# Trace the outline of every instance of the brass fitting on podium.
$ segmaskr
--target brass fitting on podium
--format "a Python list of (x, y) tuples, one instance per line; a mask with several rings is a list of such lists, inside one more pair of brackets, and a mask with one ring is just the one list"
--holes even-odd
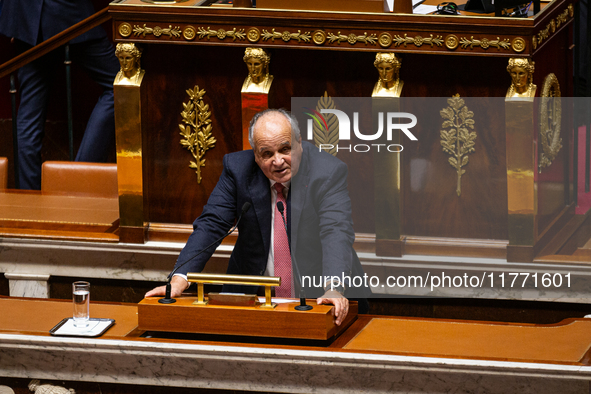
[(244, 275), (212, 274), (202, 273), (188, 273), (187, 276), (188, 282), (197, 283), (198, 289), (198, 298), (195, 304), (200, 305), (207, 305), (208, 301), (205, 300), (204, 293), (204, 284), (237, 284), (242, 285), (265, 286), (265, 303), (259, 307), (262, 308), (275, 308), (277, 304), (272, 304), (271, 287), (277, 286), (281, 286), (281, 278), (279, 277)]

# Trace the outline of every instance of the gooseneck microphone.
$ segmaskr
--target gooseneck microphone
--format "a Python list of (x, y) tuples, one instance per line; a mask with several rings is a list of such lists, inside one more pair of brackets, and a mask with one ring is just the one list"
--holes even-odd
[(251, 206), (251, 202), (245, 202), (242, 207), (241, 212), (237, 220), (235, 225), (225, 234), (221, 237), (191, 257), (174, 268), (172, 272), (168, 275), (166, 287), (165, 294), (164, 298), (158, 300), (159, 303), (170, 304), (176, 302), (175, 298), (171, 298), (171, 281), (174, 274), (182, 267), (188, 263), (213, 246), (217, 244), (234, 231), (237, 227), (243, 215), (249, 210)]
[[(313, 307), (306, 304), (305, 294), (302, 283), (302, 280), (296, 260), (292, 265), (295, 269), (298, 280), (299, 286), (300, 305), (296, 306), (295, 309), (301, 311), (305, 311), (313, 309)], [(287, 231), (287, 225), (284, 213), (285, 208), (283, 202), (279, 201), (277, 204), (277, 208), (281, 215), (283, 222), (285, 231), (289, 239), (289, 234)], [(291, 253), (291, 244), (292, 243), (288, 242), (289, 247)]]

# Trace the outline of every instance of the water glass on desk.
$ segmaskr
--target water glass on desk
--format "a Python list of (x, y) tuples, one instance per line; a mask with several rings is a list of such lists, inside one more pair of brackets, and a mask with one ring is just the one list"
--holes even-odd
[(90, 283), (82, 281), (77, 281), (73, 283), (73, 314), (74, 326), (79, 327), (87, 327), (89, 323), (89, 309), (90, 287)]

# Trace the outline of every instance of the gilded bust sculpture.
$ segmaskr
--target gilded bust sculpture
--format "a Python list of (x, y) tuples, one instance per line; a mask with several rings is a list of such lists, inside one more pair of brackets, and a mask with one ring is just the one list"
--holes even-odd
[(126, 85), (139, 86), (145, 72), (144, 70), (140, 68), (140, 60), (142, 52), (134, 43), (118, 43), (116, 47), (115, 54), (119, 61), (121, 68), (115, 79), (114, 84), (119, 85)]
[(400, 97), (403, 84), (399, 77), (399, 72), (401, 65), (401, 60), (393, 53), (385, 53), (381, 52), (376, 54), (374, 65), (378, 71), (379, 75), (379, 79), (375, 85), (372, 93), (372, 97)]
[(247, 92), (252, 93), (268, 93), (273, 79), (273, 76), (269, 74), (270, 55), (261, 48), (247, 47), (243, 59), (246, 64), (249, 73), (243, 84), (242, 91), (243, 93)]
[(536, 89), (536, 85), (533, 84), (533, 75), (535, 68), (535, 63), (529, 59), (521, 58), (510, 58), (507, 68), (512, 80), (512, 83), (507, 92), (506, 97), (509, 98), (528, 98), (535, 97)]

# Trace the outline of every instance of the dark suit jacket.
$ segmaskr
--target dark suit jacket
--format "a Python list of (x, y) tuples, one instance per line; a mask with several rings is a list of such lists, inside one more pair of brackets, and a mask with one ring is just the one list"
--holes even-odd
[[(2, 11), (0, 15), (0, 34), (14, 38), (33, 46), (55, 35), (94, 14), (94, 8), (91, 0), (2, 0)], [(72, 40), (71, 43), (78, 43), (107, 36), (105, 32), (101, 27), (96, 27)]]
[[(343, 162), (304, 141), (302, 159), (297, 175), (293, 178), (288, 198), (288, 226), (290, 234), (293, 264), (297, 264), (302, 276), (314, 276), (318, 285), (321, 276), (364, 275), (353, 246), (354, 236), (351, 215), (351, 206), (347, 188), (347, 167)], [(227, 274), (263, 275), (266, 268), (270, 245), (271, 229), (271, 194), (269, 181), (255, 162), (253, 152), (249, 150), (229, 154), (224, 157), (224, 170), (201, 215), (194, 223), (194, 230), (177, 261), (177, 265), (185, 261), (226, 233), (234, 223), (245, 202), (251, 202), (252, 206), (239, 223), (239, 235), (228, 265)], [(190, 263), (179, 269), (178, 273), (201, 272), (215, 248), (196, 258)], [(306, 289), (306, 297), (318, 297), (324, 293), (322, 286)], [(367, 295), (367, 288), (357, 294), (347, 292), (348, 297), (363, 297)], [(247, 291), (251, 289), (228, 287), (224, 291)]]

